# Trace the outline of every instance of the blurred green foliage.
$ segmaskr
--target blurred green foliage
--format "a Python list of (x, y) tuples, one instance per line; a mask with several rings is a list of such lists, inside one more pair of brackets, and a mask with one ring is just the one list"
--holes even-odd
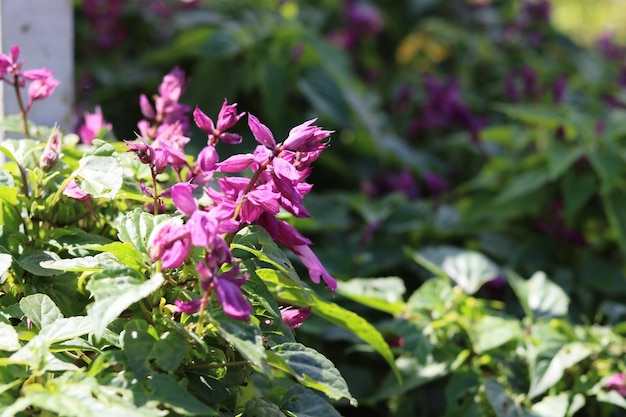
[[(131, 137), (139, 114), (138, 92), (153, 91), (163, 73), (178, 65), (193, 78), (183, 100), (213, 115), (225, 98), (258, 117), (280, 137), (298, 123), (316, 116), (323, 127), (335, 130), (331, 150), (321, 157), (312, 178), (316, 190), (306, 199), (312, 218), (293, 221), (316, 242), (315, 250), (331, 273), (349, 285), (337, 301), (371, 320), (397, 343), (397, 366), (407, 374), (403, 384), (386, 380), (388, 369), (361, 344), (338, 329), (311, 320), (301, 327), (299, 337), (335, 361), (362, 405), (361, 411), (392, 416), (613, 416), (626, 406), (622, 396), (602, 388), (611, 374), (624, 371), (623, 353), (626, 231), (626, 48), (609, 36), (584, 48), (552, 24), (550, 3), (542, 1), (397, 0), (357, 1), (201, 1), (186, 9), (178, 2), (162, 2), (169, 12), (156, 16), (144, 6), (150, 2), (128, 2), (120, 9), (119, 24), (127, 34), (115, 47), (98, 48), (94, 24), (77, 5), (79, 89), (85, 107), (100, 104), (119, 138)], [(461, 284), (476, 278), (473, 254), (451, 270), (443, 267), (459, 250), (479, 254), (491, 273), (473, 282), (471, 290)], [(549, 291), (557, 294), (539, 315), (532, 297)], [(566, 31), (563, 15), (566, 5), (554, 3), (555, 21)], [(416, 255), (426, 248), (443, 248), (436, 259)], [(193, 130), (193, 146), (203, 147), (203, 135)], [(532, 288), (520, 277), (532, 277), (542, 283)], [(383, 285), (380, 295), (366, 293)]]

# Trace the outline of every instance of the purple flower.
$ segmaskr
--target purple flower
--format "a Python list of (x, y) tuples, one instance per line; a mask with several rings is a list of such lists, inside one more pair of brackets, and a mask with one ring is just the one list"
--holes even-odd
[(30, 84), (28, 89), (28, 93), (29, 101), (28, 99), (27, 109), (30, 109), (34, 101), (40, 100), (44, 99), (48, 97), (55, 91), (59, 84), (59, 81), (55, 79), (50, 71), (45, 70), (46, 72), (44, 76), (33, 79)]
[(299, 327), (311, 314), (311, 307), (295, 308), (291, 307), (284, 307), (280, 309), (281, 317), (283, 321), (289, 328), (294, 329)]
[(198, 205), (196, 201), (192, 195), (192, 191), (198, 186), (187, 183), (179, 183), (171, 186), (170, 194), (174, 203), (179, 210), (186, 215), (190, 216), (198, 209)]
[(10, 48), (10, 51), (8, 55), (0, 54), (0, 78), (10, 83), (14, 82), (13, 80), (9, 80), (4, 76), (7, 75), (14, 77), (20, 75), (23, 63), (18, 61), (19, 56), (20, 52), (20, 47), (17, 45), (15, 45)]
[(218, 155), (216, 150), (214, 146), (208, 145), (203, 148), (199, 154), (197, 159), (197, 163), (202, 171), (206, 174), (215, 170), (218, 160)]
[(435, 173), (430, 172), (425, 175), (424, 180), (426, 186), (434, 195), (438, 196), (444, 194), (448, 190), (449, 186), (447, 181)]
[(208, 135), (208, 139), (207, 144), (214, 145), (219, 141), (229, 144), (238, 144), (243, 140), (240, 135), (224, 131), (235, 125), (243, 116), (245, 112), (237, 114), (236, 108), (237, 104), (228, 105), (225, 99), (218, 115), (217, 125), (214, 121), (198, 108), (197, 106), (193, 113), (194, 121), (199, 128)]
[(254, 115), (248, 113), (248, 124), (250, 129), (253, 134), (254, 138), (261, 144), (272, 150), (276, 148), (276, 142), (270, 129), (259, 121)]
[(174, 300), (174, 304), (176, 307), (176, 311), (180, 313), (193, 314), (199, 311), (201, 304), (202, 299), (195, 299), (193, 300), (186, 301)]
[(246, 113), (244, 112), (237, 114), (236, 103), (228, 105), (226, 98), (223, 103), (220, 111), (218, 115), (217, 125), (216, 127), (219, 132), (223, 132), (234, 126), (244, 115)]
[(626, 376), (622, 373), (615, 373), (608, 379), (604, 386), (605, 389), (609, 391), (617, 391), (621, 396), (626, 396)]
[(62, 140), (61, 135), (57, 129), (54, 129), (47, 142), (42, 155), (40, 159), (39, 165), (42, 170), (46, 172), (52, 170), (57, 163), (60, 156), (62, 145)]
[(94, 113), (84, 112), (84, 123), (78, 128), (78, 134), (83, 143), (90, 145), (96, 137), (103, 129), (110, 130), (112, 129), (112, 125), (106, 122), (103, 116), (100, 106), (96, 106)]
[(310, 279), (316, 284), (320, 283), (320, 276), (328, 288), (334, 291), (337, 286), (337, 282), (327, 271), (308, 245), (297, 245), (292, 248), (294, 252), (308, 270)]
[(316, 121), (316, 119), (311, 119), (291, 129), (287, 138), (282, 144), (281, 149), (288, 149), (303, 152), (308, 152), (315, 151), (319, 149), (324, 149), (328, 144), (327, 139), (333, 131), (323, 130), (317, 126), (311, 126), (312, 123)]
[(348, 23), (348, 27), (353, 37), (357, 38), (363, 36), (374, 36), (381, 32), (383, 28), (383, 22), (379, 10), (373, 5), (367, 2), (355, 0), (350, 0), (347, 5), (346, 10), (346, 16)]
[(74, 180), (71, 180), (66, 186), (63, 190), (63, 195), (76, 200), (83, 202), (91, 200), (91, 195), (88, 193), (82, 190)]
[(218, 299), (226, 315), (236, 320), (248, 321), (252, 311), (252, 307), (248, 300), (243, 295), (240, 288), (247, 279), (249, 275), (245, 274), (242, 278), (236, 278), (239, 273), (239, 268), (235, 266), (230, 270), (214, 277), (214, 285), (217, 293)]
[(153, 231), (150, 244), (150, 258), (154, 261), (161, 260), (163, 269), (170, 269), (180, 267), (191, 250), (191, 238), (190, 233), (184, 225), (171, 222), (167, 222), (162, 224)]

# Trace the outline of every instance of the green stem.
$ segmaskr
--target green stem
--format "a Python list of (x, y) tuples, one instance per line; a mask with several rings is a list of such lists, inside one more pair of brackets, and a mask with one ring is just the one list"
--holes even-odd
[(242, 366), (249, 365), (251, 362), (247, 360), (240, 360), (242, 361), (224, 362), (221, 363), (207, 364), (190, 365), (183, 367), (188, 370), (201, 369), (207, 369), (216, 368), (229, 367)]
[(154, 202), (153, 213), (155, 217), (159, 214), (158, 209), (159, 209), (158, 205), (159, 201), (157, 190), (157, 181), (156, 177), (157, 175), (152, 166), (151, 169), (151, 173), (153, 185), (153, 194)]
[(68, 177), (67, 177), (59, 187), (52, 200), (49, 205), (49, 207), (52, 207), (56, 205), (62, 193), (65, 188), (73, 178), (72, 176)]
[(204, 293), (201, 303), (198, 314), (199, 314), (199, 317), (198, 322), (196, 328), (196, 334), (201, 337), (203, 332), (204, 320), (204, 314), (206, 310), (208, 303), (210, 288)]
[(27, 111), (24, 106), (22, 98), (20, 93), (19, 80), (17, 74), (14, 78), (14, 82), (13, 84), (15, 91), (18, 104), (22, 118), (23, 125), (25, 136), (25, 138), (30, 139), (30, 135), (28, 125), (27, 115)]

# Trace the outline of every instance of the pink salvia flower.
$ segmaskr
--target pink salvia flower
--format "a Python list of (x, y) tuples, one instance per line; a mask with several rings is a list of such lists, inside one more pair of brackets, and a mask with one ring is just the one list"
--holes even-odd
[(93, 113), (85, 112), (84, 115), (84, 123), (78, 128), (78, 134), (82, 142), (90, 145), (97, 136), (103, 129), (112, 130), (112, 125), (106, 122), (103, 116), (102, 111), (100, 106), (96, 106)]
[(252, 307), (248, 300), (241, 294), (240, 286), (247, 280), (248, 276), (246, 273), (242, 278), (235, 278), (239, 272), (238, 266), (232, 269), (219, 275), (214, 278), (214, 284), (218, 298), (226, 315), (236, 320), (248, 321), (252, 311)]
[(255, 139), (261, 144), (271, 149), (275, 149), (276, 145), (276, 142), (270, 129), (259, 121), (256, 117), (251, 114), (248, 114), (248, 123), (249, 127), (252, 132)]
[(619, 395), (626, 396), (626, 376), (622, 373), (615, 373), (609, 378), (605, 384), (604, 388), (610, 391), (613, 390), (619, 392)]
[(308, 270), (310, 278), (315, 284), (320, 283), (320, 276), (328, 288), (334, 291), (337, 286), (336, 280), (329, 274), (316, 256), (312, 251), (309, 246), (305, 245), (294, 246), (293, 251), (298, 257)]
[(174, 300), (174, 304), (176, 307), (176, 311), (180, 313), (192, 314), (198, 312), (200, 308), (201, 304), (201, 299), (197, 299), (193, 300), (186, 301)]
[(71, 180), (66, 186), (63, 190), (63, 195), (76, 200), (83, 202), (91, 200), (91, 195), (88, 193), (82, 190), (74, 180)]
[(198, 208), (197, 203), (192, 194), (192, 191), (198, 186), (187, 183), (178, 183), (171, 187), (171, 196), (176, 207), (183, 213), (188, 216), (191, 216)]
[(227, 104), (227, 100), (224, 100), (220, 111), (218, 115), (217, 125), (216, 127), (219, 132), (223, 132), (234, 126), (244, 115), (246, 113), (244, 112), (237, 114), (236, 103), (229, 105)]
[(150, 256), (153, 261), (161, 260), (163, 269), (170, 269), (180, 267), (191, 250), (191, 241), (190, 232), (182, 225), (169, 222), (161, 225), (153, 231), (151, 242)]
[(0, 54), (0, 78), (4, 79), (8, 82), (13, 83), (13, 80), (9, 80), (5, 78), (5, 75), (8, 75), (12, 77), (19, 76), (21, 71), (22, 66), (22, 62), (18, 62), (18, 58), (20, 53), (20, 47), (17, 45), (15, 45), (10, 48), (10, 51), (8, 55)]
[(291, 129), (287, 138), (283, 143), (282, 148), (296, 151), (307, 152), (315, 151), (320, 148), (325, 148), (328, 144), (326, 140), (333, 131), (323, 130), (317, 126), (312, 126), (310, 125), (318, 119), (311, 119)]
[(311, 314), (311, 307), (296, 308), (290, 307), (285, 307), (280, 309), (281, 317), (283, 321), (289, 328), (294, 329), (299, 327)]
[(27, 109), (30, 109), (34, 101), (40, 100), (44, 99), (48, 97), (55, 91), (59, 84), (58, 80), (54, 79), (51, 72), (45, 70), (47, 74), (46, 76), (39, 78), (33, 79), (30, 84), (28, 90), (28, 94), (29, 98), (27, 106)]

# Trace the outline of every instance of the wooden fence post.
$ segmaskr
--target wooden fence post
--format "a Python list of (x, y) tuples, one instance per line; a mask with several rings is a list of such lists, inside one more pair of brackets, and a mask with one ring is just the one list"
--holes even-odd
[[(0, 0), (0, 49), (5, 55), (13, 45), (19, 45), (21, 49), (20, 59), (25, 62), (24, 69), (37, 69), (45, 67), (53, 72), (54, 77), (61, 82), (53, 95), (41, 101), (36, 102), (29, 113), (29, 118), (38, 124), (51, 126), (57, 122), (65, 133), (72, 131), (75, 123), (73, 110), (74, 98), (74, 81), (73, 77), (74, 53), (74, 33), (72, 0)], [(11, 88), (6, 88), (0, 82), (0, 117), (18, 113), (17, 101)], [(0, 131), (0, 141), (4, 132)], [(22, 98), (26, 98), (26, 91)]]

